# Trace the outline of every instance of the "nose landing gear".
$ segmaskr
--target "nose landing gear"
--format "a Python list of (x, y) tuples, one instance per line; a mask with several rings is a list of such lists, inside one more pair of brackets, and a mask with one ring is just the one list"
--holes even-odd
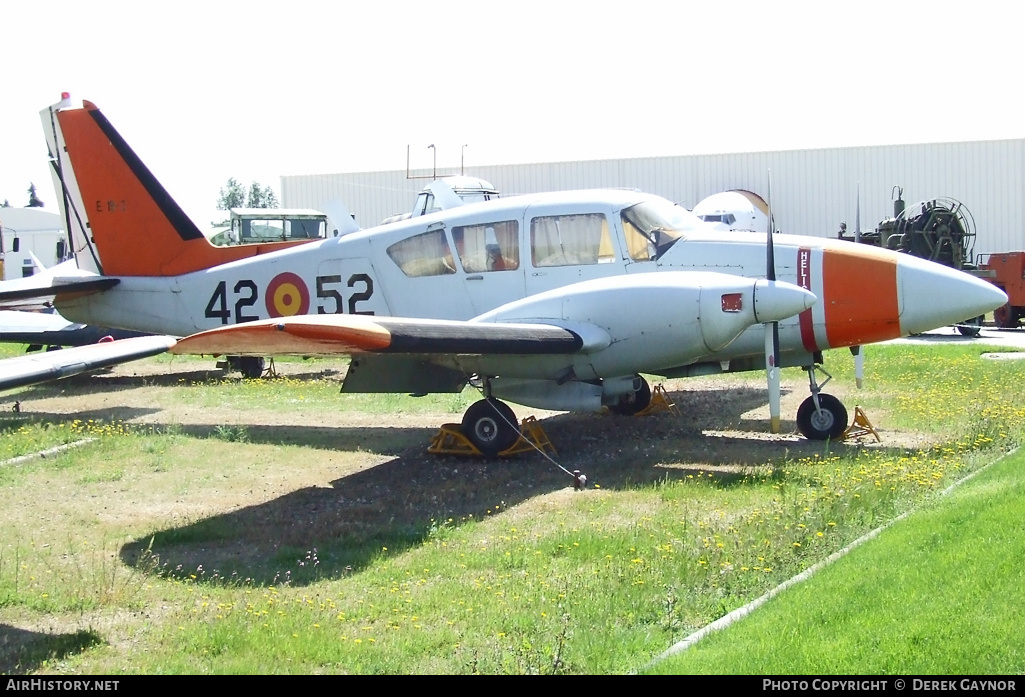
[[(821, 366), (813, 365), (807, 368), (811, 396), (802, 403), (797, 412), (797, 426), (801, 433), (810, 440), (838, 440), (848, 428), (848, 417), (847, 410), (838, 398), (821, 392), (822, 387), (832, 378)], [(815, 374), (815, 370), (821, 370), (826, 376), (826, 380), (818, 384)]]

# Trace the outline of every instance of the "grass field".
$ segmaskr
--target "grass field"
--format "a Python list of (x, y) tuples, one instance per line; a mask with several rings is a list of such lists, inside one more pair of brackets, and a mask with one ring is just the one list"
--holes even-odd
[[(872, 346), (866, 372), (867, 388), (856, 397), (883, 432), (883, 444), (816, 444), (768, 435), (747, 410), (765, 407), (760, 375), (667, 385), (685, 416), (606, 420), (558, 416), (544, 422), (560, 446), (560, 463), (587, 469), (593, 488), (574, 493), (563, 476), (537, 456), (489, 463), (423, 455), (425, 443), (441, 420), (456, 420), (473, 394), (411, 397), (338, 396), (337, 370), (330, 363), (302, 364), (303, 376), (258, 382), (192, 376), (198, 363), (156, 361), (155, 377), (94, 379), (34, 388), (15, 394), (23, 412), (0, 420), (7, 456), (86, 438), (92, 441), (53, 457), (0, 467), (0, 482), (8, 496), (0, 527), (0, 621), (8, 641), (0, 648), (0, 669), (12, 673), (621, 673), (639, 669), (680, 639), (759, 595), (887, 520), (932, 501), (937, 491), (1017, 445), (1025, 418), (1025, 398), (1017, 388), (1019, 364), (980, 360), (981, 345), (946, 347)], [(800, 642), (805, 631), (793, 615), (760, 632)], [(838, 383), (853, 383), (850, 357), (835, 351), (829, 366)], [(852, 652), (856, 672), (913, 666), (899, 653), (886, 664), (864, 664)], [(714, 671), (750, 672), (752, 665), (725, 659)], [(792, 393), (805, 391), (802, 373), (784, 371)], [(986, 672), (985, 656), (964, 662), (968, 672)], [(881, 636), (885, 625), (871, 619), (863, 632)], [(853, 572), (873, 583), (866, 566)]]
[(831, 674), (909, 675), (1020, 675), (1025, 664), (1025, 634), (1017, 630), (1025, 620), (1022, 598), (1025, 572), (1019, 562), (1025, 555), (1025, 452), (1018, 450), (947, 496), (927, 503), (909, 518), (801, 585), (796, 586), (739, 623), (652, 667), (656, 673), (723, 673), (784, 675)]

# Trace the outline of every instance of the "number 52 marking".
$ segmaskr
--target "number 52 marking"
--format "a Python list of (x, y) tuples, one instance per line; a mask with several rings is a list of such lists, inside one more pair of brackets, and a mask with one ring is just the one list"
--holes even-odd
[[(335, 289), (327, 286), (341, 283), (341, 275), (330, 275), (326, 276), (317, 276), (316, 281), (317, 297), (333, 303), (333, 308), (326, 308), (324, 303), (318, 305), (318, 314), (343, 314), (344, 310), (344, 299), (342, 293)], [(348, 299), (347, 308), (349, 314), (375, 315), (374, 310), (367, 310), (361, 311), (355, 308), (358, 302), (367, 301), (372, 297), (374, 290), (373, 279), (365, 273), (358, 273), (350, 276), (346, 284), (348, 288), (355, 289), (358, 284), (362, 284), (362, 290), (351, 294)]]

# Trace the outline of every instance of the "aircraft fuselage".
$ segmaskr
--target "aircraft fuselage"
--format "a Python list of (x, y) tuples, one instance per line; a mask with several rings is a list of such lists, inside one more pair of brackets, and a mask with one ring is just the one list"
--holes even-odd
[[(516, 197), (467, 206), (174, 276), (122, 276), (118, 286), (104, 293), (60, 302), (59, 311), (73, 321), (183, 336), (231, 324), (298, 314), (351, 314), (461, 320), (474, 318), (520, 299), (579, 282), (616, 276), (669, 271), (712, 271), (754, 279), (765, 277), (765, 235), (714, 231), (684, 215), (675, 220), (677, 239), (658, 244), (663, 231), (645, 215), (628, 214), (644, 203), (657, 212), (672, 204), (649, 194), (616, 190), (568, 192)], [(968, 318), (980, 294), (991, 293), (991, 286), (956, 271), (909, 256), (835, 240), (789, 235), (774, 235), (776, 278), (812, 291), (819, 299), (811, 309), (780, 323), (780, 349), (802, 365), (817, 351), (890, 339)], [(715, 362), (763, 355), (764, 331), (756, 325), (725, 347), (693, 362)], [(649, 301), (656, 306), (663, 301), (654, 293)], [(647, 224), (652, 228), (639, 233), (638, 226)], [(624, 313), (638, 310), (625, 305)]]

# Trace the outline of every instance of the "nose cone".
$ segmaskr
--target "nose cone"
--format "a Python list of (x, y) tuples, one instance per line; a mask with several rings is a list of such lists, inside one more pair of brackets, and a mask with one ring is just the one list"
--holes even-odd
[(994, 285), (964, 272), (907, 255), (902, 255), (897, 267), (898, 284), (900, 295), (900, 324), (902, 335), (915, 334), (977, 317), (1004, 305), (1007, 301), (1007, 295)]
[(815, 294), (805, 289), (789, 283), (762, 279), (756, 282), (754, 292), (754, 312), (757, 322), (762, 323), (780, 321), (798, 314), (812, 307), (818, 298)]

